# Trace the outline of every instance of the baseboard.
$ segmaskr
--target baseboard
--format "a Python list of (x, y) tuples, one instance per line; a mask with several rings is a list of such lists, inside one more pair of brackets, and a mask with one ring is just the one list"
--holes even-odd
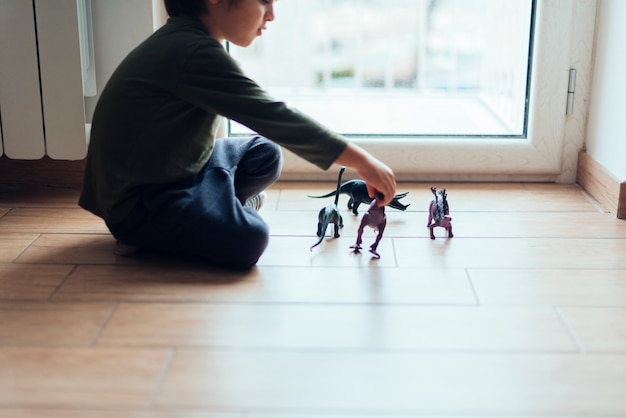
[(35, 186), (39, 187), (80, 188), (82, 184), (85, 165), (85, 160), (72, 161), (62, 160), (55, 160), (45, 157), (39, 160), (15, 160), (2, 156), (0, 159), (0, 185), (7, 186)]
[(599, 202), (610, 212), (614, 214), (620, 219), (626, 219), (626, 182), (621, 182), (616, 178), (603, 166), (585, 152), (579, 153), (577, 176), (577, 183), (590, 195)]
[[(79, 189), (82, 184), (85, 164), (85, 160), (72, 161), (60, 160), (53, 160), (46, 157), (40, 160), (12, 160), (3, 155), (0, 159), (0, 185), (17, 186), (28, 186), (74, 188)], [(620, 219), (626, 219), (626, 182), (621, 183), (608, 171), (585, 152), (581, 152), (578, 159), (577, 182), (583, 189)]]

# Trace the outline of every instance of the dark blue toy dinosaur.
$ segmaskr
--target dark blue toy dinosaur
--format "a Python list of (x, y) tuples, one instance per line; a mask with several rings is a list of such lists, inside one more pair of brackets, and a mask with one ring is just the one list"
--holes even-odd
[(337, 183), (337, 191), (334, 193), (335, 197), (334, 202), (329, 204), (321, 209), (318, 214), (317, 235), (320, 239), (310, 248), (311, 250), (322, 242), (326, 233), (329, 224), (334, 224), (334, 238), (339, 238), (339, 228), (343, 227), (343, 219), (339, 211), (338, 206), (339, 190), (343, 173), (346, 168), (342, 166), (339, 173)]
[[(352, 212), (354, 215), (358, 215), (358, 207), (362, 204), (370, 204), (373, 199), (368, 194), (365, 181), (358, 179), (353, 179), (341, 184), (337, 190), (321, 196), (307, 196), (313, 198), (324, 198), (334, 196), (341, 194), (346, 194), (350, 196), (347, 206)], [(391, 202), (386, 206), (402, 211), (406, 210), (410, 204), (405, 205), (398, 201), (408, 195), (408, 191), (400, 194), (396, 194)]]

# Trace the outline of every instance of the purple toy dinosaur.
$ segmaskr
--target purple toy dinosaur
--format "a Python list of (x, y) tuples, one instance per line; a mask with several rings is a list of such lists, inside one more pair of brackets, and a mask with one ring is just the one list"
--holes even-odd
[(449, 214), (449, 206), (448, 206), (446, 189), (437, 190), (433, 185), (430, 188), (435, 198), (431, 202), (429, 208), (429, 213), (427, 226), (430, 230), (430, 238), (435, 240), (435, 236), (433, 230), (436, 227), (442, 227), (447, 230), (449, 239), (453, 237), (452, 226), (452, 218)]
[(363, 248), (361, 247), (362, 241), (362, 235), (366, 226), (373, 228), (377, 235), (374, 243), (370, 246), (369, 250), (378, 260), (380, 256), (376, 251), (378, 245), (383, 235), (386, 224), (385, 206), (378, 206), (377, 199), (373, 199), (366, 213), (363, 214), (358, 231), (357, 239), (355, 245), (351, 246), (355, 253), (357, 253)]

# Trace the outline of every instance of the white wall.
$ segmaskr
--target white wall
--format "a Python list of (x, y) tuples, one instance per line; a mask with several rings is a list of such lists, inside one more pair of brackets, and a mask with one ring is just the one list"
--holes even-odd
[(626, 98), (626, 82), (625, 78), (626, 58), (626, 47), (623, 43), (626, 39), (626, 27), (623, 23), (626, 19), (626, 0), (600, 0), (597, 26), (596, 27), (597, 34), (594, 75), (592, 85), (586, 144), (587, 152), (592, 158), (602, 165), (609, 171), (621, 182), (626, 181), (626, 107), (623, 102)]

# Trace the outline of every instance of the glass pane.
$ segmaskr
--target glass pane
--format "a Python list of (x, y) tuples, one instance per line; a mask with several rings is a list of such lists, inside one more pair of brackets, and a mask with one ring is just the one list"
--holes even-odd
[[(283, 0), (275, 3), (276, 20), (270, 23), (263, 37), (247, 48), (230, 47), (231, 52), (248, 74), (276, 97), (309, 114), (336, 131), (349, 135), (452, 136), (526, 136), (526, 125), (529, 57), (533, 1), (529, 0)], [(247, 128), (232, 123), (231, 133), (248, 133)]]

